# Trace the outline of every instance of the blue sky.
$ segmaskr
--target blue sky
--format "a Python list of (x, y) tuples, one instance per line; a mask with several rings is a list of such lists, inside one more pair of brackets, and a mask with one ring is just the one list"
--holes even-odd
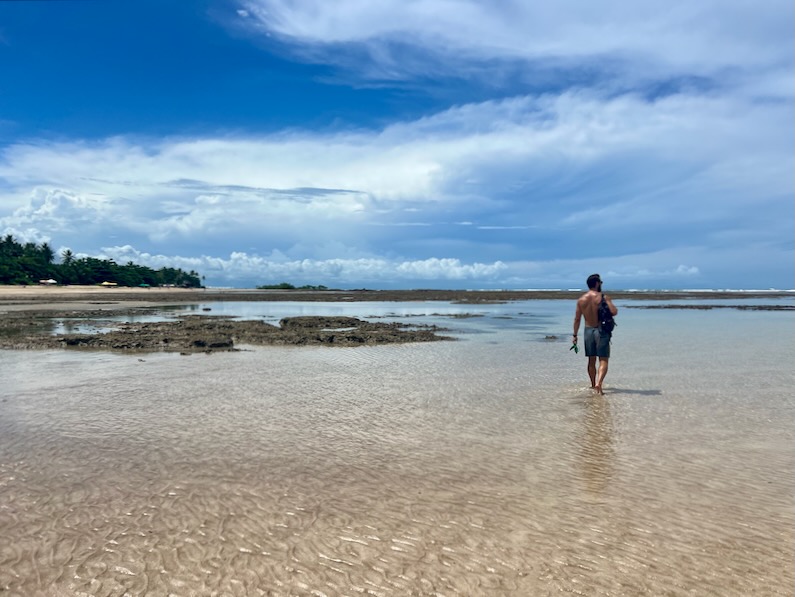
[(795, 196), (793, 10), (791, 0), (640, 3), (627, 0), (542, 2), (445, 0), (135, 0), (0, 1), (0, 234), (116, 261), (196, 269), (214, 286), (249, 286), (286, 281), (346, 288), (581, 288), (588, 274), (599, 271), (609, 288), (793, 288)]

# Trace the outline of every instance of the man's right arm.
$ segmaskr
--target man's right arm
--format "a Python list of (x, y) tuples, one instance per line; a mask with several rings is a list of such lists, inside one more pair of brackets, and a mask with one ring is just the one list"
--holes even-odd
[(604, 296), (607, 303), (611, 313), (613, 316), (617, 315), (618, 311), (617, 307), (613, 304), (612, 300), (608, 296)]
[(577, 341), (578, 333), (582, 316), (582, 311), (581, 306), (578, 300), (576, 307), (574, 320), (573, 325), (573, 342), (576, 343)]

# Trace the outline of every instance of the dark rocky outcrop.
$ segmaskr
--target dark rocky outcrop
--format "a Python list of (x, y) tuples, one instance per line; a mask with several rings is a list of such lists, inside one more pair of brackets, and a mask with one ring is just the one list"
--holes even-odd
[(56, 348), (121, 351), (130, 352), (156, 352), (161, 351), (187, 353), (238, 350), (240, 345), (297, 345), (354, 346), (415, 342), (425, 342), (449, 339), (436, 333), (441, 329), (435, 326), (421, 326), (398, 323), (374, 323), (351, 317), (294, 317), (282, 319), (279, 327), (260, 320), (241, 320), (218, 316), (192, 315), (173, 320), (156, 322), (115, 324), (98, 320), (99, 327), (108, 326), (93, 333), (52, 334), (46, 324), (47, 320), (52, 321), (52, 313), (47, 317), (20, 314), (15, 317), (5, 317), (0, 324), (0, 348), (23, 349), (52, 349)]

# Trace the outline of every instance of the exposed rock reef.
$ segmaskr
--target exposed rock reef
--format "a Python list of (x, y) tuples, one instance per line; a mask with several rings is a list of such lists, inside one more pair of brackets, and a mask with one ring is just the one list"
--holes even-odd
[(304, 345), (355, 346), (415, 342), (425, 342), (451, 339), (437, 334), (442, 328), (398, 323), (373, 323), (350, 317), (334, 317), (312, 316), (283, 318), (278, 326), (259, 320), (240, 320), (219, 316), (190, 315), (167, 321), (140, 323), (114, 323), (100, 319), (109, 315), (106, 311), (95, 313), (96, 319), (86, 318), (87, 313), (81, 313), (81, 319), (99, 330), (92, 333), (76, 333), (52, 334), (54, 313), (40, 314), (20, 313), (0, 318), (0, 348), (21, 349), (54, 349), (58, 348), (139, 352), (175, 352), (186, 353), (228, 351), (238, 350), (240, 345)]

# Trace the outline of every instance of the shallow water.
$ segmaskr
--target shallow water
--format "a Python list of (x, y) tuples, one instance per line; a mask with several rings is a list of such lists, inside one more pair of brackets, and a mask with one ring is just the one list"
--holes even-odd
[[(584, 356), (568, 351), (572, 304), (560, 301), (530, 301), (496, 306), (392, 303), (333, 306), (291, 304), (247, 304), (254, 314), (215, 304), (212, 311), (277, 318), (287, 315), (334, 314), (385, 317), (451, 326), (457, 342), (354, 348), (258, 347), (242, 353), (184, 356), (165, 354), (138, 356), (66, 352), (0, 352), (0, 592), (11, 595), (621, 595), (791, 595), (795, 580), (795, 480), (792, 312), (621, 310), (604, 398), (588, 390)], [(468, 320), (449, 317), (466, 313), (482, 315)]]

